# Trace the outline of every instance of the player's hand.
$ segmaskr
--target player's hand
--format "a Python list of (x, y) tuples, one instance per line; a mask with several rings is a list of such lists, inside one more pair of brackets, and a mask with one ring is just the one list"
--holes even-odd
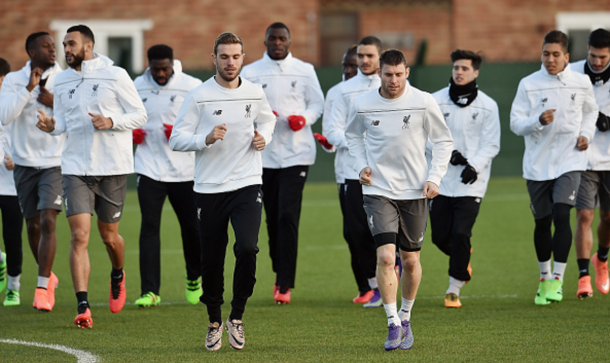
[(579, 151), (584, 151), (588, 149), (589, 144), (588, 139), (584, 136), (579, 136), (577, 140), (577, 145), (576, 145)]
[(305, 126), (306, 122), (305, 118), (303, 116), (297, 115), (289, 115), (288, 118), (289, 127), (295, 132), (300, 130)]
[(92, 118), (92, 122), (94, 127), (98, 130), (104, 130), (112, 128), (113, 124), (112, 118), (108, 118), (98, 114), (90, 113), (89, 114)]
[(172, 133), (173, 127), (173, 125), (167, 124), (163, 123), (165, 124), (163, 124), (165, 128), (164, 132), (167, 140), (169, 141), (170, 138)]
[(452, 154), (450, 159), (450, 163), (453, 165), (467, 165), (468, 163), (467, 159), (458, 151), (453, 149)]
[(224, 137), (227, 130), (226, 125), (227, 124), (223, 124), (221, 125), (215, 126), (213, 130), (206, 136), (206, 145), (208, 146), (213, 144), (218, 140), (224, 140)]
[(52, 132), (55, 128), (55, 120), (51, 117), (47, 115), (46, 114), (43, 110), (38, 110), (39, 114), (37, 117), (38, 119), (36, 126), (41, 130), (48, 133)]
[(26, 89), (30, 92), (40, 83), (40, 79), (43, 73), (43, 69), (37, 67), (33, 69), (32, 68), (29, 81), (27, 87), (26, 85)]
[(4, 160), (4, 164), (7, 170), (13, 170), (15, 165), (12, 159), (9, 155), (5, 155)]
[(326, 137), (322, 135), (319, 133), (314, 133), (313, 135), (316, 141), (326, 149), (328, 150), (332, 150), (333, 146), (333, 145), (328, 142)]
[(604, 132), (609, 130), (610, 128), (610, 121), (608, 117), (609, 116), (607, 116), (601, 112), (599, 112), (598, 117), (596, 124), (597, 127), (599, 131)]
[(364, 167), (360, 172), (359, 176), (359, 180), (361, 185), (371, 185), (372, 180), (371, 177), (371, 169), (368, 167)]
[(557, 110), (555, 109), (551, 109), (543, 112), (539, 117), (539, 122), (543, 125), (547, 125), (553, 122), (554, 120), (554, 112)]
[(428, 181), (426, 181), (424, 185), (423, 194), (423, 195), (429, 199), (432, 199), (439, 195), (440, 191), (439, 192), (439, 188), (435, 183)]
[(478, 174), (475, 168), (468, 164), (464, 169), (461, 174), (461, 180), (463, 184), (472, 184), (477, 180), (478, 176)]
[(47, 88), (42, 85), (40, 85), (39, 90), (40, 88), (40, 93), (37, 99), (37, 101), (48, 107), (53, 108), (53, 104), (54, 98), (53, 94), (46, 89)]
[(143, 143), (144, 138), (146, 134), (146, 131), (140, 128), (132, 130), (132, 134), (133, 142), (134, 144), (139, 145)]
[(255, 149), (255, 150), (260, 151), (264, 150), (265, 146), (266, 146), (266, 142), (263, 136), (256, 130), (254, 132), (254, 136), (252, 140), (252, 143)]

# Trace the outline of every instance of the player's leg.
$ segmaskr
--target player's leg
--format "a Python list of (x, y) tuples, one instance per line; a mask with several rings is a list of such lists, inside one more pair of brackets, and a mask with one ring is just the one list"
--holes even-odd
[(431, 234), (432, 242), (444, 253), (449, 257), (451, 254), (451, 234), (453, 229), (454, 217), (454, 212), (452, 204), (452, 198), (441, 195), (440, 195), (429, 201), (430, 205), (430, 212)]
[(160, 303), (161, 263), (160, 229), (162, 210), (168, 191), (167, 183), (156, 181), (144, 175), (137, 175), (137, 188), (139, 204), (142, 218), (139, 240), (139, 260), (141, 283), (141, 296), (135, 301), (135, 306), (146, 307), (156, 306)]
[(298, 245), (298, 230), (300, 218), (302, 198), (302, 194), (306, 179), (308, 170), (308, 166), (294, 166), (289, 168), (281, 169), (279, 177), (278, 207), (277, 226), (277, 260), (276, 265), (278, 269), (277, 279), (277, 283), (279, 290), (275, 297), (275, 301), (279, 303), (290, 303), (290, 289), (295, 287), (295, 282)]
[(3, 306), (15, 306), (20, 305), (20, 280), (22, 269), (23, 254), (22, 249), (22, 242), (23, 218), (19, 205), (17, 196), (0, 196), (0, 209), (2, 212), (2, 223), (3, 237), (6, 255), (6, 259), (5, 263), (7, 272), (7, 290)]
[(186, 277), (187, 281), (186, 296), (188, 302), (194, 305), (197, 304), (202, 293), (200, 275), (201, 277), (201, 251), (199, 237), (199, 233), (194, 202), (193, 182), (168, 183), (169, 191), (169, 200), (175, 212), (180, 225), (183, 249), (186, 266)]
[(35, 169), (21, 166), (15, 165), (13, 176), (18, 196), (18, 200), (26, 222), (26, 229), (30, 248), (37, 263), (38, 263), (38, 249), (40, 241), (41, 232), (40, 219), (40, 214), (37, 208), (38, 202), (38, 187), (39, 171)]
[[(272, 271), (277, 275), (278, 269), (277, 247), (278, 239), (278, 222), (279, 184), (279, 174), (282, 169), (273, 169), (263, 168), (263, 173), (262, 177), (263, 181), (262, 187), (263, 197), (263, 204), (265, 212), (270, 256), (272, 265)], [(276, 277), (273, 292), (274, 298), (278, 289), (277, 280), (277, 276)]]
[(577, 295), (581, 299), (592, 296), (593, 292), (591, 285), (591, 278), (589, 272), (589, 267), (591, 252), (593, 244), (592, 224), (594, 219), (594, 211), (598, 206), (598, 190), (601, 185), (598, 172), (592, 171), (587, 171), (582, 173), (576, 201), (576, 209), (577, 223), (574, 237), (574, 241), (577, 257), (577, 262), (579, 270), (579, 277)]
[(595, 283), (598, 290), (603, 294), (607, 294), (610, 290), (610, 280), (608, 276), (608, 255), (610, 248), (610, 172), (600, 172), (602, 181), (599, 189), (600, 205), (600, 221), (597, 228), (598, 238), (598, 251), (590, 258), (592, 259), (596, 275)]

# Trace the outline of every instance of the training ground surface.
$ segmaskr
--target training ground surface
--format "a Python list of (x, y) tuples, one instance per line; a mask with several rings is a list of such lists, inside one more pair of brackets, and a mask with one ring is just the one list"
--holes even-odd
[[(206, 307), (188, 305), (184, 297), (184, 262), (176, 219), (167, 202), (162, 226), (162, 306), (141, 311), (132, 304), (140, 294), (138, 247), (140, 215), (135, 192), (130, 190), (120, 230), (126, 241), (127, 306), (118, 314), (111, 314), (108, 308), (110, 262), (94, 226), (89, 249), (92, 268), (89, 292), (94, 322), (92, 330), (79, 330), (72, 322), (76, 314), (76, 303), (68, 265), (69, 229), (63, 213), (58, 220), (58, 248), (53, 270), (60, 279), (53, 313), (38, 313), (31, 308), (37, 272), (24, 232), (24, 268), (21, 291), (22, 306), (14, 308), (0, 307), (0, 362), (67, 362), (72, 361), (137, 362), (376, 362), (574, 362), (606, 362), (610, 360), (610, 297), (595, 291), (592, 298), (582, 301), (576, 299), (577, 273), (575, 250), (571, 250), (564, 288), (564, 302), (542, 307), (533, 305), (539, 276), (532, 239), (533, 223), (524, 180), (497, 178), (492, 181), (473, 232), (473, 280), (462, 289), (462, 309), (451, 310), (443, 307), (443, 296), (448, 284), (448, 260), (431, 242), (427, 234), (422, 253), (423, 279), (411, 317), (416, 345), (409, 351), (384, 352), (383, 342), (387, 334), (384, 308), (366, 310), (350, 301), (358, 293), (349, 265), (348, 250), (341, 233), (341, 217), (334, 183), (306, 185), (301, 223), (297, 279), (291, 305), (277, 306), (272, 301), (273, 275), (271, 271), (264, 222), (261, 229), (257, 284), (245, 314), (246, 347), (240, 352), (232, 350), (225, 334), (222, 350), (208, 353), (203, 344), (207, 323)], [(228, 247), (224, 320), (228, 316), (233, 262), (232, 249)], [(16, 340), (40, 345), (14, 344)], [(50, 345), (59, 345), (61, 350), (51, 349)]]

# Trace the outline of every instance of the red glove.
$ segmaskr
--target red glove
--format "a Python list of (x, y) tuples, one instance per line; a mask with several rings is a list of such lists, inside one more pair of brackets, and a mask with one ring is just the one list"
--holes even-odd
[(313, 135), (317, 142), (322, 145), (325, 149), (330, 150), (333, 148), (333, 144), (332, 146), (327, 140), (327, 138), (319, 133), (314, 133)]
[(295, 115), (289, 115), (288, 118), (289, 127), (295, 132), (301, 130), (305, 125), (305, 119), (303, 116)]
[(164, 130), (167, 140), (169, 141), (173, 129), (173, 125), (167, 124), (164, 123), (165, 130)]
[(137, 145), (142, 144), (146, 133), (143, 129), (140, 128), (132, 130), (132, 133), (133, 143)]
[(279, 117), (279, 115), (276, 111), (272, 111), (275, 116), (278, 117)]

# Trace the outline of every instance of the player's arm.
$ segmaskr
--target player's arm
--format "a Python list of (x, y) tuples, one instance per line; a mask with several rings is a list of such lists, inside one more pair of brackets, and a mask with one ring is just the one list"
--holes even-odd
[(345, 134), (347, 126), (350, 119), (350, 110), (348, 108), (348, 101), (341, 92), (339, 92), (333, 105), (328, 124), (328, 130), (326, 135), (328, 142), (338, 148), (347, 146)]
[[(541, 114), (530, 115), (531, 111), (531, 105), (522, 81), (521, 80), (515, 98), (512, 104), (510, 116), (510, 128), (513, 133), (520, 136), (525, 136), (536, 132), (543, 131), (544, 125), (548, 124), (549, 112)], [(552, 112), (550, 112), (550, 113), (552, 117)]]
[(481, 125), (480, 146), (476, 153), (468, 158), (468, 163), (478, 172), (479, 172), (488, 166), (494, 157), (499, 153), (500, 147), (500, 141), (501, 129), (498, 109), (497, 104), (494, 102), (488, 105), (492, 107), (491, 111), (486, 119), (484, 119)]
[(133, 82), (126, 71), (122, 70), (117, 73), (118, 80), (116, 94), (118, 100), (123, 110), (124, 111), (116, 114), (103, 115), (103, 116), (112, 119), (112, 124), (110, 128), (117, 131), (130, 130), (138, 128), (145, 124), (147, 120), (147, 113), (141, 99)]
[(428, 136), (429, 141), (433, 144), (432, 151), (432, 156), (427, 181), (433, 183), (438, 187), (447, 170), (454, 144), (450, 130), (446, 124), (439, 106), (433, 98), (429, 96), (426, 102), (426, 113), (423, 124)]
[(186, 96), (177, 116), (169, 142), (171, 149), (175, 151), (195, 151), (207, 148), (206, 139), (210, 131), (213, 131), (214, 127), (209, 127), (208, 132), (197, 133), (200, 126), (200, 111), (191, 91)]
[(306, 110), (301, 114), (305, 119), (306, 125), (313, 125), (323, 113), (324, 107), (324, 96), (317, 76), (313, 67), (308, 67), (308, 72), (307, 83), (305, 89), (305, 94)]
[(31, 97), (31, 94), (26, 87), (18, 87), (13, 83), (13, 78), (7, 75), (0, 90), (0, 120), (3, 125), (7, 125), (13, 122), (21, 113)]
[(327, 136), (329, 128), (330, 116), (332, 109), (333, 105), (337, 95), (338, 88), (336, 86), (333, 97), (328, 91), (326, 96), (322, 118), (322, 134), (314, 133), (314, 138), (323, 146), (322, 149), (328, 153), (332, 153), (336, 151), (336, 147), (328, 141)]
[(259, 135), (263, 137), (265, 143), (264, 146), (268, 146), (271, 141), (277, 119), (273, 112), (272, 108), (269, 104), (265, 94), (261, 91), (262, 96), (262, 100), (260, 102), (260, 107), (259, 112), (257, 116), (256, 123), (256, 130)]
[(357, 172), (361, 174), (364, 169), (368, 167), (368, 161), (366, 155), (365, 134), (365, 127), (360, 115), (354, 110), (350, 114), (348, 123), (345, 134), (346, 143), (349, 149), (350, 154), (355, 158), (356, 162), (353, 166), (353, 169)]
[(584, 102), (582, 108), (582, 121), (579, 136), (585, 137), (587, 140), (587, 144), (590, 144), (593, 140), (596, 128), (596, 124), (599, 113), (599, 107), (597, 104), (592, 86), (590, 82), (586, 82), (587, 84), (587, 89), (584, 96), (585, 96)]

